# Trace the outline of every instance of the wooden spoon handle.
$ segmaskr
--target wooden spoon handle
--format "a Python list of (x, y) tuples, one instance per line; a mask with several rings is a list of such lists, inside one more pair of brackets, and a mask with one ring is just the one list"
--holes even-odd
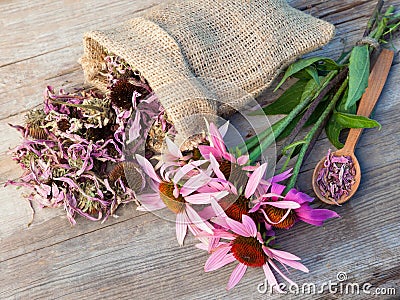
[[(387, 49), (383, 49), (378, 58), (370, 74), (368, 82), (368, 86), (365, 91), (361, 98), (358, 110), (357, 111), (357, 115), (369, 117), (378, 100), (380, 95), (382, 91), (390, 70), (394, 55), (393, 51)], [(344, 152), (353, 153), (356, 145), (361, 134), (363, 129), (361, 128), (352, 128), (349, 132), (345, 145), (343, 149)]]

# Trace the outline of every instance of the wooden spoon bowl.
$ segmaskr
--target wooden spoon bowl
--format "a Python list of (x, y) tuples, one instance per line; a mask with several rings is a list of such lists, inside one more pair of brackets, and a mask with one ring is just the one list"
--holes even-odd
[[(337, 204), (342, 204), (349, 200), (356, 192), (359, 186), (361, 178), (361, 170), (360, 165), (354, 153), (344, 148), (339, 150), (332, 153), (333, 156), (350, 156), (353, 162), (355, 170), (354, 183), (351, 187), (351, 189), (347, 195), (343, 194), (343, 196), (337, 200)], [(324, 163), (326, 159), (325, 157), (319, 161), (314, 170), (312, 178), (313, 178), (312, 183), (313, 189), (317, 197), (322, 201), (328, 204), (336, 204), (321, 193), (321, 191), (317, 184), (317, 180), (320, 170), (324, 167)]]
[[(362, 116), (369, 117), (380, 95), (385, 83), (390, 70), (394, 55), (394, 51), (383, 49), (374, 65), (368, 80), (368, 87), (361, 98), (357, 114)], [(337, 202), (338, 204), (342, 204), (349, 200), (356, 192), (359, 186), (361, 179), (361, 170), (360, 165), (354, 153), (355, 147), (362, 132), (362, 128), (352, 128), (349, 132), (346, 142), (343, 148), (332, 153), (335, 156), (350, 156), (352, 159), (356, 173), (355, 174), (355, 181), (347, 195), (343, 195)], [(312, 186), (317, 197), (322, 201), (328, 204), (336, 204), (335, 202), (323, 196), (317, 183), (317, 179), (320, 171), (324, 166), (325, 156), (315, 167), (312, 178)]]

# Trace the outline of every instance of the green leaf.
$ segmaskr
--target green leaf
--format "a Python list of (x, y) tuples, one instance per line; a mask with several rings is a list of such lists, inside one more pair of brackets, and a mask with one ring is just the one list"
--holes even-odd
[(343, 59), (347, 57), (347, 55), (351, 52), (349, 51), (345, 51), (347, 52), (342, 52), (342, 54), (340, 56), (337, 60), (337, 62), (341, 62)]
[(329, 71), (336, 70), (340, 69), (343, 65), (339, 64), (335, 61), (331, 59), (324, 59), (324, 60), (317, 64), (316, 63), (317, 70), (324, 71)]
[(313, 66), (310, 66), (305, 69), (308, 74), (314, 79), (318, 86), (320, 86), (320, 80), (319, 78), (317, 69)]
[(277, 100), (260, 110), (250, 113), (250, 115), (258, 115), (262, 113), (267, 115), (288, 114), (295, 107), (299, 104), (303, 91), (308, 81), (299, 80), (286, 90)]
[(304, 69), (317, 62), (319, 62), (322, 64), (326, 64), (337, 65), (335, 61), (329, 58), (323, 57), (315, 57), (311, 58), (301, 59), (291, 64), (287, 69), (284, 75), (284, 76), (274, 91), (275, 91), (291, 76)]
[(304, 69), (292, 75), (292, 77), (299, 79), (308, 81), (309, 80), (313, 78), (310, 75), (306, 70), (307, 69)]
[(344, 146), (339, 140), (340, 132), (341, 132), (343, 128), (335, 121), (335, 119), (334, 115), (332, 115), (327, 124), (325, 128), (325, 131), (330, 142), (338, 149), (344, 148), (342, 147)]
[(348, 96), (348, 87), (340, 100), (337, 105), (336, 110), (339, 112), (347, 113), (355, 115), (357, 110), (357, 105), (355, 104), (349, 107), (350, 108), (345, 108), (345, 104), (347, 100)]
[(305, 86), (301, 96), (300, 102), (304, 101), (306, 98), (312, 94), (314, 90), (318, 88), (318, 85), (314, 79), (310, 79)]
[(355, 104), (361, 97), (368, 85), (368, 80), (370, 68), (370, 62), (368, 46), (364, 45), (365, 46), (358, 46), (354, 47), (352, 51), (350, 56), (349, 73), (349, 87), (348, 96), (344, 106), (346, 110), (351, 106)]
[(345, 113), (339, 112), (335, 111), (337, 112), (334, 112), (335, 120), (338, 124), (344, 128), (372, 128), (377, 127), (381, 128), (381, 127), (380, 123), (376, 121), (366, 117), (362, 116)]

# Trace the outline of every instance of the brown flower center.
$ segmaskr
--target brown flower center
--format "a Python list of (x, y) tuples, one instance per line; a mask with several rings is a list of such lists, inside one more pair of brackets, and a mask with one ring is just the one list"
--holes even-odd
[[(130, 187), (133, 191), (138, 191), (142, 188), (143, 180), (142, 175), (138, 172), (138, 167), (135, 163), (131, 162), (123, 162), (116, 165), (111, 171), (108, 176), (111, 184), (114, 185), (119, 178), (123, 181), (124, 185)], [(126, 175), (128, 175), (128, 179)]]
[(241, 222), (242, 220), (242, 215), (248, 215), (248, 206), (249, 200), (243, 196), (242, 195), (238, 196), (233, 194), (230, 194), (221, 199), (220, 204), (221, 206), (224, 210), (228, 217), (237, 221)]
[(193, 157), (192, 157), (194, 161), (200, 160), (201, 156), (201, 153), (199, 149), (198, 148), (194, 148), (193, 151)]
[[(284, 216), (287, 212), (287, 209), (283, 209), (275, 207), (268, 205), (264, 206), (264, 210), (266, 214), (271, 221), (275, 223), (279, 222)], [(295, 211), (291, 210), (287, 217), (281, 222), (277, 224), (271, 224), (273, 227), (283, 229), (288, 229), (292, 227), (295, 224), (296, 220), (296, 216)]]
[(45, 139), (47, 138), (47, 134), (45, 130), (37, 125), (34, 125), (28, 128), (28, 132), (29, 136), (30, 136), (35, 139)]
[(115, 85), (111, 88), (111, 92), (110, 96), (112, 104), (113, 104), (120, 108), (128, 110), (132, 107), (132, 97), (135, 90), (135, 86), (132, 84), (126, 79), (122, 79), (117, 81)]
[(223, 159), (222, 159), (218, 161), (220, 165), (220, 170), (224, 175), (227, 180), (229, 178), (231, 173), (232, 163), (230, 161)]
[(173, 183), (167, 182), (161, 182), (159, 185), (159, 192), (161, 200), (162, 200), (168, 209), (177, 214), (181, 212), (184, 208), (185, 202), (183, 196), (179, 195), (177, 199), (173, 194), (174, 188), (174, 187)]
[(239, 186), (243, 186), (247, 185), (248, 177), (246, 172), (242, 170), (242, 167), (225, 159), (221, 159), (218, 161), (220, 165), (220, 170), (224, 175), (226, 179), (235, 184)]
[(263, 266), (266, 262), (267, 258), (263, 250), (260, 242), (256, 238), (252, 237), (247, 237), (239, 236), (233, 240), (231, 250), (235, 258), (240, 262), (248, 266), (253, 267), (259, 267)]
[(149, 93), (147, 90), (139, 85), (132, 84), (128, 79), (121, 79), (116, 82), (116, 84), (111, 88), (111, 92), (110, 96), (112, 104), (124, 109), (129, 110), (132, 106), (132, 97), (134, 92), (137, 91), (141, 96), (136, 99), (140, 100), (146, 97)]
[(70, 128), (70, 124), (68, 120), (66, 119), (62, 119), (57, 122), (57, 126), (60, 131), (65, 132)]

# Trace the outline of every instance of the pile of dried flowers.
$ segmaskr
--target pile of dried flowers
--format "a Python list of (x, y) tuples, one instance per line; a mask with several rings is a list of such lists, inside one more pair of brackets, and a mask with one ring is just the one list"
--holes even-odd
[(133, 159), (126, 154), (135, 152), (145, 148), (145, 137), (150, 126), (155, 123), (155, 127), (166, 132), (171, 129), (171, 124), (167, 122), (164, 111), (147, 82), (119, 57), (111, 55), (105, 57), (103, 74), (107, 81), (109, 91), (104, 95), (98, 92), (79, 91), (71, 94), (61, 89), (58, 93), (51, 86), (47, 87), (44, 97), (44, 108), (31, 111), (27, 114), (24, 126), (13, 126), (21, 132), (23, 139), (22, 144), (13, 149), (13, 157), (25, 172), (18, 181), (10, 180), (7, 184), (28, 187), (35, 191), (28, 198), (37, 202), (42, 207), (56, 207), (63, 206), (71, 223), (76, 224), (74, 216), (78, 214), (92, 220), (105, 220), (114, 213), (119, 204), (135, 200), (135, 190), (143, 189), (144, 181), (128, 182), (125, 173), (135, 174), (142, 179), (142, 173)]
[(324, 161), (324, 165), (319, 172), (316, 181), (320, 190), (322, 195), (333, 202), (338, 205), (338, 201), (342, 196), (346, 196), (350, 193), (352, 186), (355, 182), (355, 176), (356, 172), (354, 164), (352, 160), (351, 156), (335, 156), (331, 153), (330, 149)]

